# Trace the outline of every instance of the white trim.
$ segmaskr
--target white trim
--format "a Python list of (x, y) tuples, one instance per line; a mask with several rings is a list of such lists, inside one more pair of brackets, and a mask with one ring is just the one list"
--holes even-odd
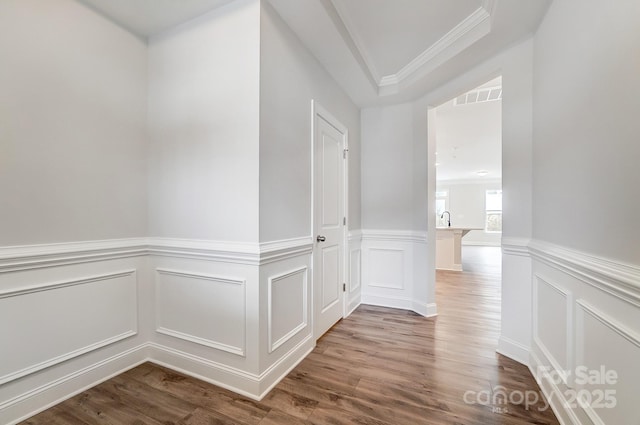
[(428, 318), (430, 317), (434, 317), (438, 315), (437, 311), (437, 307), (436, 303), (424, 303), (416, 300), (412, 300), (412, 306), (411, 310), (418, 314)]
[(500, 354), (510, 358), (524, 365), (529, 365), (529, 360), (530, 348), (518, 342), (504, 336), (500, 336), (498, 343), (498, 347), (495, 351)]
[[(578, 325), (577, 336), (577, 340), (580, 340), (579, 346), (584, 347), (583, 342), (585, 333), (584, 320), (584, 314), (587, 314), (608, 328), (613, 332), (638, 348), (640, 348), (640, 336), (635, 332), (629, 329), (616, 320), (592, 306), (584, 300), (580, 299), (576, 303), (583, 313), (583, 318), (577, 321)], [(594, 408), (591, 407), (590, 402), (581, 397), (582, 393), (578, 391), (578, 396), (576, 400), (594, 425), (606, 425)], [(575, 354), (579, 364), (584, 364), (584, 352), (583, 350)]]
[(400, 297), (386, 296), (372, 295), (363, 293), (361, 299), (362, 299), (361, 304), (371, 305), (383, 307), (394, 308), (413, 311), (413, 305), (414, 301), (410, 298)]
[(529, 243), (529, 252), (533, 258), (612, 295), (640, 307), (640, 266), (618, 262), (562, 247), (542, 241), (535, 240)]
[(159, 326), (154, 330), (158, 333), (185, 341), (197, 344), (222, 351), (224, 351), (238, 356), (245, 357), (244, 348), (232, 346), (208, 339), (199, 337), (189, 334)]
[(186, 239), (152, 238), (149, 241), (148, 251), (149, 255), (199, 259), (214, 261), (236, 263), (251, 265), (258, 265), (260, 262), (260, 248), (258, 243), (251, 243)]
[(338, 2), (335, 0), (330, 0), (337, 14), (348, 34), (352, 42), (363, 61), (368, 71), (368, 73), (374, 81), (371, 82), (377, 84), (381, 80), (381, 76), (376, 67), (374, 62), (365, 46), (365, 44), (360, 37), (358, 32), (355, 28), (355, 26), (342, 2)]
[[(0, 402), (0, 412), (7, 415), (13, 415), (8, 411), (14, 408), (18, 411), (12, 416), (18, 416), (18, 419), (11, 419), (8, 425), (17, 424), (74, 396), (82, 392), (144, 363), (148, 360), (146, 351), (148, 344), (142, 344), (64, 376), (21, 394), (8, 400)], [(38, 408), (33, 410), (27, 406), (21, 409), (20, 404), (37, 397), (41, 397), (45, 399), (42, 403), (38, 403)], [(83, 382), (70, 391), (57, 389), (66, 385), (71, 385), (75, 379)], [(95, 378), (91, 377), (91, 373), (103, 368), (109, 369), (107, 373), (102, 372)]]
[(218, 276), (196, 272), (183, 271), (163, 268), (156, 268), (156, 271), (160, 274), (191, 278), (196, 279), (202, 280), (206, 280), (223, 283), (230, 284), (239, 285), (243, 286), (246, 282), (246, 280), (241, 278), (226, 277)]
[[(229, 390), (247, 397), (253, 400), (259, 401), (283, 378), (312, 351), (315, 345), (313, 341), (313, 335), (310, 334), (264, 371), (259, 374), (249, 372), (156, 343), (147, 343), (150, 350), (149, 361)], [(269, 384), (263, 388), (265, 382)]]
[(503, 237), (501, 241), (502, 253), (506, 255), (510, 255), (528, 257), (530, 256), (528, 247), (531, 239)]
[(349, 303), (347, 315), (346, 313), (345, 318), (349, 316), (362, 304), (361, 301), (361, 297), (359, 296), (350, 301)]
[[(564, 289), (554, 282), (538, 273), (533, 275), (532, 320), (532, 327), (533, 341), (550, 365), (557, 371), (563, 382), (566, 386), (571, 387), (570, 375), (566, 372), (574, 370), (573, 361), (574, 355), (572, 342), (574, 333), (573, 314), (573, 292)], [(565, 352), (566, 364), (562, 366), (555, 356), (540, 337), (538, 323), (539, 299), (538, 295), (540, 283), (542, 283), (561, 296), (564, 300), (566, 327), (564, 331), (564, 339), (566, 342)]]
[[(355, 292), (361, 288), (362, 278), (362, 248), (358, 247), (353, 249), (350, 248), (348, 257), (349, 259), (348, 270), (349, 272), (348, 279), (349, 287), (349, 295)], [(354, 267), (357, 272), (357, 282), (354, 283), (351, 279), (353, 273)], [(358, 261), (353, 261), (353, 254), (357, 252), (357, 257)]]
[[(164, 327), (159, 325), (161, 312), (158, 304), (158, 282), (156, 279), (156, 319), (155, 332), (168, 336), (233, 354), (238, 356), (245, 357), (245, 346), (233, 346), (224, 343), (182, 332), (177, 330)], [(241, 286), (244, 293), (243, 299), (244, 307), (243, 317), (244, 321), (243, 332), (243, 342), (246, 346), (246, 335), (248, 335), (248, 325), (246, 317), (246, 280), (241, 278), (218, 276), (196, 272), (185, 271), (162, 268), (156, 268), (157, 274), (162, 275), (176, 276), (225, 284), (237, 285)]]
[(529, 369), (554, 413), (561, 425), (580, 425), (581, 422), (576, 415), (575, 411), (571, 408), (568, 400), (565, 396), (565, 392), (561, 391), (553, 379), (550, 378), (548, 372), (544, 372), (542, 376), (537, 372), (545, 369), (539, 359), (532, 349), (529, 353)]
[(381, 288), (385, 289), (402, 291), (405, 290), (406, 283), (405, 280), (405, 270), (406, 264), (405, 253), (405, 249), (394, 248), (380, 247), (368, 247), (368, 255), (371, 256), (374, 251), (400, 254), (402, 269), (400, 274), (398, 277), (399, 285), (391, 286), (387, 284), (377, 282), (377, 277), (371, 277), (367, 283), (367, 287)]
[[(137, 334), (137, 321), (132, 328), (119, 334), (57, 356), (0, 377), (0, 385), (7, 383), (77, 357), (126, 339)], [(30, 294), (84, 284), (97, 282), (134, 275), (136, 274), (136, 269), (128, 270), (86, 277), (37, 285), (6, 291), (0, 293), (0, 299)], [(137, 280), (134, 282), (137, 287)]]
[(0, 291), (0, 299), (24, 295), (45, 291), (95, 282), (129, 276), (136, 273), (136, 269), (131, 269), (122, 271), (84, 277), (61, 281), (48, 282), (48, 283), (17, 288), (4, 291)]
[(358, 229), (359, 230), (353, 230), (348, 232), (348, 241), (351, 242), (361, 242), (362, 240), (362, 230)]
[(148, 238), (133, 238), (131, 239), (118, 239), (59, 243), (0, 247), (0, 273), (6, 272), (19, 271), (94, 261), (98, 261), (146, 255), (148, 251)]
[(29, 270), (50, 267), (149, 255), (185, 258), (253, 265), (261, 265), (311, 253), (313, 246), (312, 236), (305, 236), (296, 238), (258, 243), (244, 242), (188, 239), (153, 238), (116, 239), (106, 240), (0, 247), (0, 273)]
[(294, 238), (260, 243), (259, 247), (260, 253), (260, 265), (262, 265), (277, 261), (281, 261), (303, 255), (311, 254), (313, 249), (313, 236), (306, 236), (304, 237)]
[[(295, 269), (268, 277), (268, 298), (267, 302), (268, 310), (268, 322), (267, 326), (268, 334), (268, 353), (272, 353), (308, 326), (308, 278), (309, 270), (306, 265)], [(286, 334), (276, 341), (273, 341), (273, 331), (272, 327), (273, 311), (272, 298), (273, 284), (278, 281), (302, 273), (303, 275), (303, 317), (302, 322), (297, 325)]]
[(576, 303), (582, 310), (625, 339), (640, 349), (640, 335), (629, 329), (618, 321), (599, 311), (584, 300), (580, 299)]
[(469, 246), (490, 247), (500, 247), (501, 243), (499, 242), (483, 241), (465, 241), (465, 239), (462, 239), (461, 244), (463, 246)]
[(0, 385), (7, 383), (20, 378), (37, 372), (90, 352), (107, 346), (123, 340), (132, 336), (137, 335), (137, 330), (133, 329), (118, 335), (113, 336), (70, 352), (22, 369), (12, 373), (0, 377)]
[(437, 186), (470, 185), (502, 185), (502, 178), (483, 178), (477, 177), (479, 178), (455, 179), (438, 179)]
[(370, 240), (375, 241), (410, 242), (427, 243), (427, 232), (414, 231), (408, 230), (385, 230), (363, 229), (361, 231), (361, 240), (364, 241)]
[[(428, 67), (433, 68), (438, 65), (434, 63), (440, 54), (447, 53), (453, 53), (456, 42), (461, 41), (470, 44), (477, 41), (488, 34), (491, 30), (490, 20), (491, 16), (489, 12), (484, 7), (480, 7), (459, 23), (431, 46), (420, 54), (395, 74), (383, 77), (378, 85), (382, 88), (389, 85), (399, 84), (403, 82), (418, 73), (425, 74), (424, 68)], [(480, 31), (476, 34), (472, 33), (475, 29)]]

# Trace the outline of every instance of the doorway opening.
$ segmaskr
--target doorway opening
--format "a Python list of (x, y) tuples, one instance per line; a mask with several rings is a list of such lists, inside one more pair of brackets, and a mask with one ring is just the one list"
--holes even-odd
[(502, 77), (497, 77), (440, 105), (435, 108), (436, 174), (435, 207), (434, 216), (436, 231), (436, 252), (435, 269), (459, 272), (488, 268), (500, 279), (500, 252), (502, 225)]

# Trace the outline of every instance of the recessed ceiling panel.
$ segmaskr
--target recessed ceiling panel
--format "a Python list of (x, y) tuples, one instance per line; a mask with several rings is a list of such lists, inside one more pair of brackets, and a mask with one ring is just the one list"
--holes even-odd
[(388, 75), (395, 74), (469, 16), (481, 6), (481, 0), (331, 0), (369, 64), (375, 70), (378, 78)]

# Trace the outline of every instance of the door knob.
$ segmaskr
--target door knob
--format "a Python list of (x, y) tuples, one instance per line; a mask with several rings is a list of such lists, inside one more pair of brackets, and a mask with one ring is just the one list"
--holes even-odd
[(318, 235), (316, 239), (318, 243), (319, 242), (324, 242), (326, 240), (325, 236)]

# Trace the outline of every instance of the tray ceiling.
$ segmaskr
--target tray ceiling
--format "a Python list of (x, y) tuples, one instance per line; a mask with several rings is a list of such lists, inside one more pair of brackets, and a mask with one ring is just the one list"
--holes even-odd
[[(414, 100), (534, 32), (552, 0), (267, 0), (262, 0), (272, 6), (306, 46), (351, 98), (361, 107)], [(142, 38), (153, 36), (197, 17), (235, 0), (79, 0)]]

